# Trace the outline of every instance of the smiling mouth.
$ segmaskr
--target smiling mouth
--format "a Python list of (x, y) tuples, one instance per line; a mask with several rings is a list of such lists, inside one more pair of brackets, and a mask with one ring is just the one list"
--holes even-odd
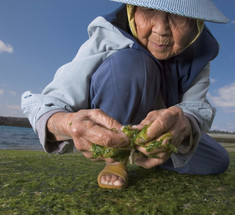
[(152, 43), (153, 48), (157, 50), (162, 51), (166, 50), (169, 45), (165, 44), (160, 44)]

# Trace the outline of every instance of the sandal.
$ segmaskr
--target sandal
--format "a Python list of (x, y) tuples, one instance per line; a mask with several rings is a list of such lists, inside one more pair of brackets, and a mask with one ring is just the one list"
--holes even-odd
[[(120, 162), (119, 164), (106, 164), (105, 168), (100, 172), (97, 179), (99, 186), (99, 187), (103, 188), (114, 189), (121, 189), (127, 187), (128, 183), (128, 176), (126, 168), (126, 165)], [(116, 175), (120, 177), (124, 180), (124, 185), (120, 186), (109, 185), (103, 184), (100, 181), (102, 176), (104, 176), (105, 175)]]

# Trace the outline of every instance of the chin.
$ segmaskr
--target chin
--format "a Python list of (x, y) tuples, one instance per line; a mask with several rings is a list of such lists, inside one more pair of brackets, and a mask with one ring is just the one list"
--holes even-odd
[(154, 55), (152, 55), (157, 59), (160, 60), (166, 60), (174, 56), (171, 56), (173, 55), (167, 56)]

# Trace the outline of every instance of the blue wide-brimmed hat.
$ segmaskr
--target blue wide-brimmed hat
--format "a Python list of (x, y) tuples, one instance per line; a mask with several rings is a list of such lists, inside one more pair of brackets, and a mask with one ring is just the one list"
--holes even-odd
[(113, 1), (120, 2), (126, 4), (150, 8), (159, 10), (179, 15), (192, 18), (218, 23), (225, 23), (229, 22), (228, 18), (226, 18), (223, 14), (214, 4), (211, 0), (110, 0)]

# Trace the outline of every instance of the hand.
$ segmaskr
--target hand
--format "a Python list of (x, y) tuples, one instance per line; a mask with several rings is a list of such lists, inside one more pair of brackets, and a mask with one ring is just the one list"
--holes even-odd
[[(171, 143), (178, 147), (182, 143), (184, 139), (188, 138), (191, 134), (191, 127), (190, 123), (188, 119), (184, 114), (181, 108), (173, 106), (167, 109), (158, 110), (150, 112), (147, 117), (138, 125), (134, 127), (138, 129), (142, 129), (146, 125), (150, 125), (147, 130), (145, 139), (137, 139), (135, 143), (147, 143), (154, 140), (158, 140), (163, 134), (170, 132), (172, 136)], [(151, 168), (155, 166), (161, 165), (169, 159), (171, 155), (164, 149), (156, 149), (148, 153), (143, 147), (140, 146), (136, 148), (146, 156), (150, 156), (155, 158), (150, 158), (146, 157), (138, 158), (135, 161), (136, 165), (141, 166), (145, 168)]]
[[(73, 139), (76, 148), (83, 153), (85, 157), (92, 159), (92, 154), (90, 151), (92, 144), (95, 144), (103, 146), (111, 147), (126, 148), (129, 144), (129, 140), (126, 136), (121, 130), (122, 125), (117, 121), (106, 114), (102, 111), (98, 109), (92, 109), (90, 110), (81, 110), (75, 113), (62, 113), (62, 112), (54, 114), (49, 120), (47, 125), (49, 130), (54, 136), (57, 141), (69, 139)], [(113, 162), (113, 159), (106, 159), (107, 162)]]

